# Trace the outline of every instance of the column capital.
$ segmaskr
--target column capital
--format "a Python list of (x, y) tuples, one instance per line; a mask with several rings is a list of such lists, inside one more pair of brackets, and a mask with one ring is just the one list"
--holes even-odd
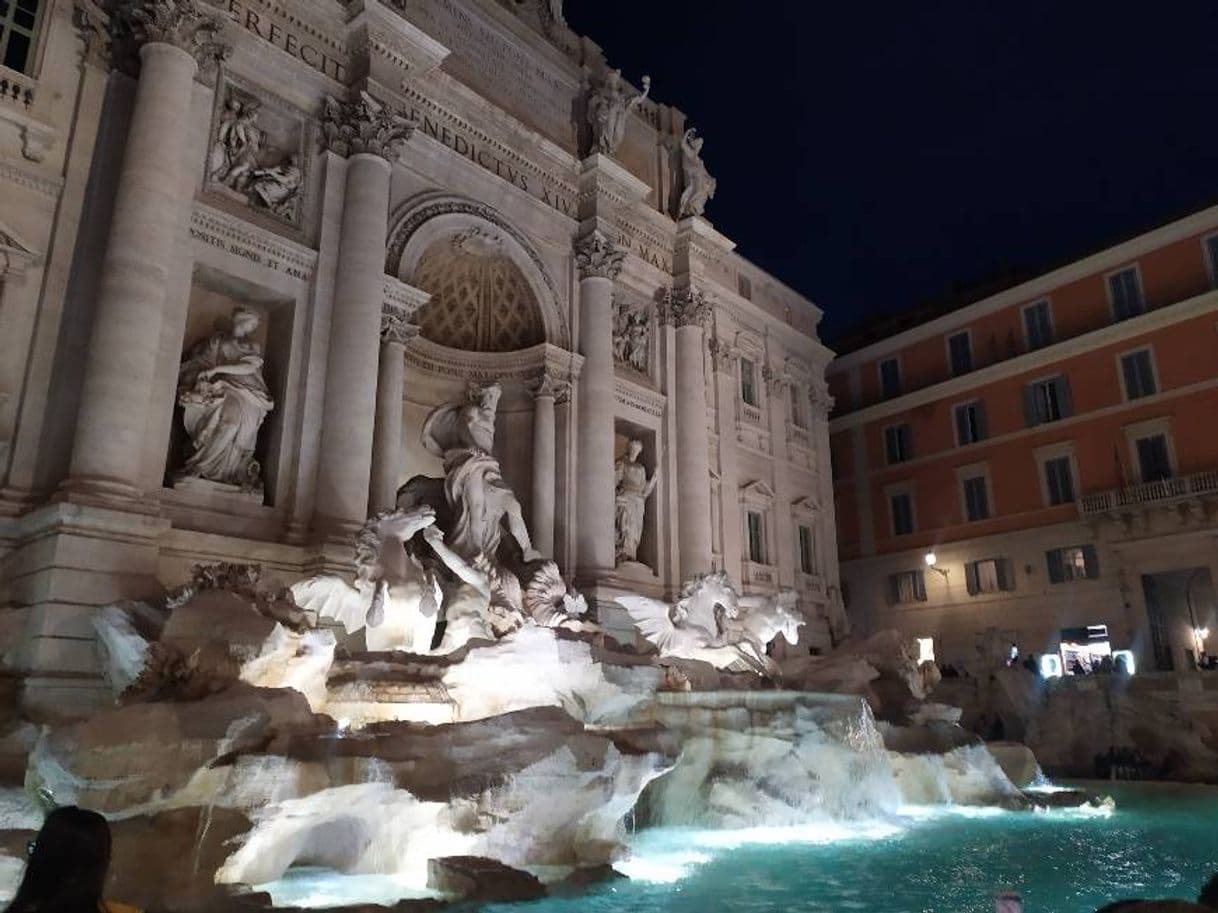
[[(110, 19), (111, 28), (129, 29), (138, 45), (168, 44), (186, 52), (200, 65), (222, 59), (227, 56), (229, 49), (218, 39), (224, 29), (226, 18), (218, 11), (195, 0), (119, 0)], [(77, 11), (88, 8), (84, 3), (77, 5)]]
[(625, 253), (599, 231), (595, 231), (575, 241), (574, 250), (577, 269), (581, 279), (592, 278), (606, 278), (612, 280), (616, 279), (622, 267)]
[(401, 145), (410, 138), (414, 129), (413, 124), (400, 114), (390, 109), (366, 92), (361, 92), (355, 101), (341, 101), (330, 96), (324, 97), (321, 123), (324, 146), (330, 151), (345, 157), (361, 153), (375, 155), (391, 161)]
[(704, 327), (709, 320), (713, 310), (712, 299), (702, 290), (691, 287), (666, 290), (658, 303), (657, 310), (661, 324), (677, 327), (693, 326)]
[(557, 403), (566, 402), (569, 397), (572, 382), (567, 378), (558, 377), (550, 371), (544, 369), (539, 378), (530, 385), (529, 390), (535, 400), (542, 398), (551, 398)]
[(411, 315), (406, 310), (385, 302), (382, 308), (380, 328), (381, 342), (405, 346), (419, 334), (419, 326), (409, 323)]

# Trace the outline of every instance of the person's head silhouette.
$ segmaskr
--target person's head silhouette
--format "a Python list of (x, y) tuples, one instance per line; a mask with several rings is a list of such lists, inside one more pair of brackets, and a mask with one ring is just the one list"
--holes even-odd
[(47, 817), (35, 840), (29, 845), (29, 857), (22, 881), (6, 913), (98, 913), (102, 908), (102, 894), (111, 856), (111, 834), (106, 820), (97, 813), (73, 806), (56, 808)]

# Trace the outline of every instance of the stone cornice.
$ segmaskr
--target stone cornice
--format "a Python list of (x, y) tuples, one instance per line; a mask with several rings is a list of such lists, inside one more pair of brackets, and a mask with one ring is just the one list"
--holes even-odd
[(617, 247), (613, 242), (599, 232), (595, 231), (575, 241), (574, 253), (577, 270), (581, 279), (596, 278), (616, 279), (621, 270), (625, 252)]
[(667, 399), (664, 394), (629, 378), (616, 377), (614, 384), (615, 401), (620, 405), (635, 409), (650, 416), (658, 419), (663, 417)]
[(540, 371), (551, 374), (557, 379), (577, 380), (582, 369), (583, 357), (548, 343), (541, 343), (526, 349), (503, 353), (487, 353), (467, 352), (440, 345), (420, 336), (407, 347), (406, 358), (408, 363), (423, 370), (443, 375), (480, 381), (511, 380), (527, 386), (535, 382)]
[(315, 268), (317, 252), (303, 245), (293, 242), (241, 219), (201, 203), (196, 203), (191, 214), (191, 233), (195, 243), (216, 247), (230, 254), (242, 255), (241, 251), (233, 251), (233, 247), (249, 249), (261, 255), (264, 267), (272, 260), (279, 268), (300, 281), (307, 281)]
[(354, 101), (341, 101), (329, 96), (324, 99), (321, 120), (323, 142), (328, 150), (344, 157), (357, 154), (371, 154), (392, 161), (401, 145), (409, 139), (414, 129), (412, 123), (365, 92), (361, 92)]

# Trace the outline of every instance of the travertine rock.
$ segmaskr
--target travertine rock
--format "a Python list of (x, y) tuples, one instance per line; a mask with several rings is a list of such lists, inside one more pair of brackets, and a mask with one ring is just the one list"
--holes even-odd
[(520, 902), (538, 899), (546, 895), (545, 888), (535, 876), (485, 857), (471, 856), (432, 858), (428, 866), (428, 887), (452, 897), (472, 902)]

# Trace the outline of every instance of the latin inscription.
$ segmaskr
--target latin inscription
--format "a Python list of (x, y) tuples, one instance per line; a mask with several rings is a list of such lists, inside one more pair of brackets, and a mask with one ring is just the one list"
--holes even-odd
[(274, 257), (236, 242), (231, 241), (192, 225), (189, 232), (193, 239), (240, 258), (299, 280), (309, 280), (309, 272), (298, 267), (286, 264)]
[(327, 76), (345, 83), (347, 75), (346, 66), (315, 44), (308, 38), (289, 31), (273, 20), (270, 14), (251, 9), (239, 0), (228, 0), (228, 12), (233, 21), (268, 43), (284, 51)]
[(623, 232), (619, 234), (618, 243), (619, 247), (633, 252), (641, 259), (660, 270), (670, 274), (672, 270), (671, 260), (666, 258), (655, 250), (639, 240), (632, 240), (630, 236)]

